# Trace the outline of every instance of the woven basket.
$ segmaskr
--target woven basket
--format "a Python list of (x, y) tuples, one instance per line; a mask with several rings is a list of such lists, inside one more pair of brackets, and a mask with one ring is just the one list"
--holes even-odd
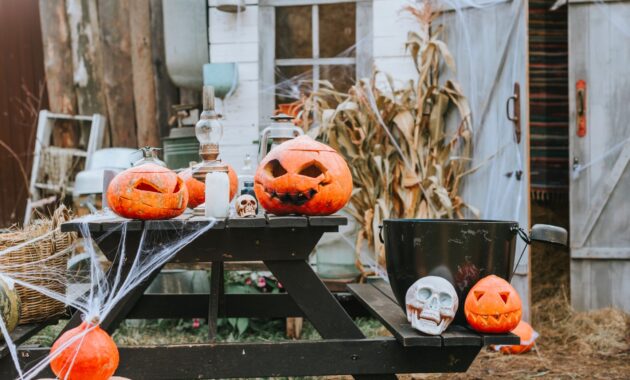
[[(66, 271), (68, 258), (71, 254), (71, 247), (77, 236), (73, 233), (61, 233), (58, 227), (61, 223), (70, 219), (68, 210), (62, 206), (56, 210), (52, 220), (36, 220), (23, 229), (13, 229), (6, 233), (0, 234), (0, 251), (10, 248), (16, 248), (7, 253), (0, 255), (0, 272), (4, 266), (13, 278), (20, 279), (20, 274), (28, 270), (33, 270), (33, 265), (27, 264), (44, 262), (47, 269), (62, 274)], [(66, 313), (66, 307), (63, 303), (46, 296), (35, 290), (18, 285), (15, 285), (21, 302), (20, 324), (41, 322)], [(58, 281), (53, 281), (45, 276), (40, 279), (27, 278), (23, 280), (39, 287), (44, 287), (56, 293), (65, 294), (65, 284)]]

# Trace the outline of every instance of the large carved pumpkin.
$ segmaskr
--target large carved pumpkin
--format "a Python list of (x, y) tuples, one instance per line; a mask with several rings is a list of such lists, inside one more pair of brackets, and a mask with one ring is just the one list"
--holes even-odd
[(188, 192), (183, 180), (174, 172), (164, 167), (151, 163), (147, 163), (126, 170), (118, 174), (110, 183), (107, 192), (107, 200), (110, 208), (117, 214), (123, 217), (133, 219), (166, 219), (175, 217), (183, 213), (188, 203)]
[(259, 165), (255, 177), (255, 193), (260, 203), (268, 212), (278, 215), (296, 214), (311, 215), (329, 215), (343, 208), (349, 200), (352, 190), (352, 177), (348, 166), (343, 158), (332, 148), (305, 135), (283, 143), (271, 150)]
[[(18, 324), (21, 306), (19, 296), (13, 284), (8, 284), (7, 282), (0, 278), (0, 314), (8, 332), (12, 332)], [(5, 339), (1, 335), (0, 340)]]
[(515, 328), (521, 320), (522, 308), (521, 300), (518, 294), (515, 290), (507, 281), (494, 275), (489, 275), (478, 282), (472, 287), (467, 296), (465, 301), (464, 308), (466, 319), (470, 326), (477, 331), (491, 333), (501, 333), (508, 332)]
[[(59, 379), (76, 380), (108, 380), (115, 372), (119, 363), (119, 352), (112, 338), (98, 326), (92, 326), (84, 321), (80, 326), (66, 332), (52, 345), (51, 354), (56, 355), (50, 364), (52, 370)], [(61, 348), (68, 342), (68, 347)], [(62, 351), (57, 355), (58, 350)]]
[[(184, 182), (187, 188), (189, 194), (188, 207), (192, 209), (205, 202), (205, 184), (193, 177), (193, 172), (194, 168), (189, 168), (179, 173), (178, 175)], [(228, 165), (228, 175), (230, 183), (230, 202), (234, 197), (238, 190), (238, 177), (231, 165)]]

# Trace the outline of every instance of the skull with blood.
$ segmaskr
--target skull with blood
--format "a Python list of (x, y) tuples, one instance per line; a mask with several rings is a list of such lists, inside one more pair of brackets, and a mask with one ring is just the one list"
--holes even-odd
[(256, 172), (254, 189), (258, 200), (263, 208), (269, 212), (278, 215), (296, 214), (309, 215), (329, 215), (343, 208), (350, 198), (352, 191), (352, 176), (347, 164), (341, 155), (330, 147), (304, 135), (281, 144), (270, 151), (260, 164)]
[(454, 318), (458, 307), (458, 296), (452, 284), (448, 281), (440, 277), (434, 276), (426, 276), (416, 281), (408, 290), (406, 294), (406, 302), (407, 318), (413, 328), (430, 335), (439, 335), (447, 328)]

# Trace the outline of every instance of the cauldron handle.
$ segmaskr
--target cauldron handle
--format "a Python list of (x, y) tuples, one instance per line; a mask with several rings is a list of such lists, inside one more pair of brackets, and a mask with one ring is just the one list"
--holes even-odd
[(552, 225), (542, 224), (535, 224), (532, 228), (530, 234), (530, 241), (536, 241), (558, 245), (567, 246), (568, 238), (568, 234), (567, 230), (561, 227)]
[(385, 243), (382, 235), (383, 229), (383, 225), (379, 225), (378, 228), (379, 228), (379, 232), (378, 234), (380, 242), (383, 244)]

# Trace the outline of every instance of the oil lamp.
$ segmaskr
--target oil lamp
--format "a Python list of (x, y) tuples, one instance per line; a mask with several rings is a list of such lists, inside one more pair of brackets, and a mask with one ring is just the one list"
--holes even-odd
[[(206, 203), (199, 206), (194, 209), (194, 215), (202, 215), (216, 217), (226, 217), (229, 210), (229, 190), (228, 167), (218, 159), (219, 153), (219, 144), (223, 134), (223, 127), (215, 110), (215, 105), (214, 88), (211, 86), (203, 86), (203, 111), (195, 127), (195, 134), (200, 144), (199, 153), (203, 161), (194, 167), (193, 172), (193, 177), (198, 180), (206, 184)], [(214, 182), (215, 178), (218, 182)]]

